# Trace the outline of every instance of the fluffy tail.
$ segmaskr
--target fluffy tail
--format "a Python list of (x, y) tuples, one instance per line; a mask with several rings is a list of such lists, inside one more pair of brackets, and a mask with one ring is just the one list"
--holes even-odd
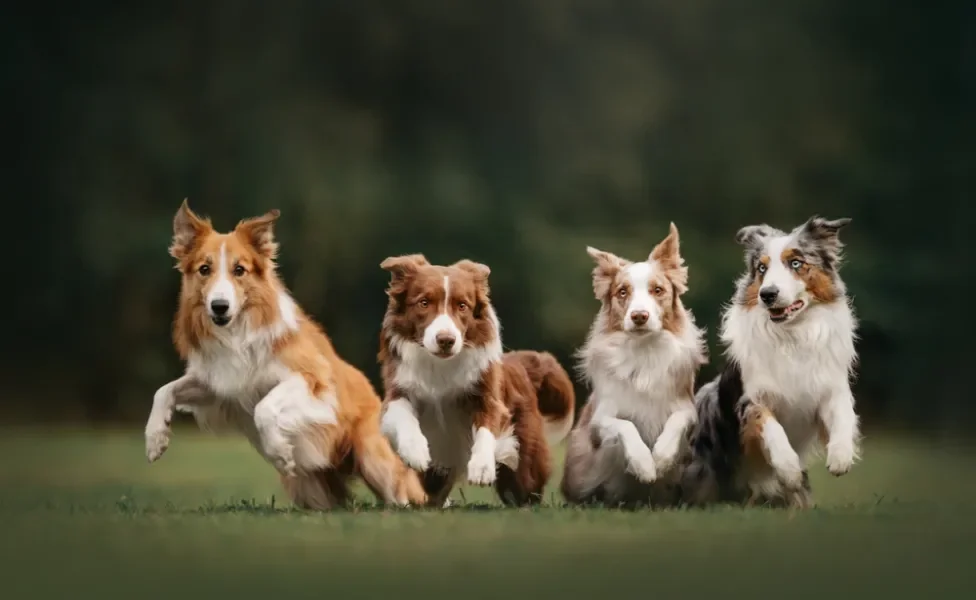
[(549, 444), (553, 445), (563, 440), (568, 434), (573, 425), (575, 413), (575, 393), (572, 381), (567, 373), (553, 355), (543, 352), (518, 351), (510, 353), (511, 358), (519, 361), (526, 370), (533, 385), (537, 392), (538, 406), (544, 419), (546, 438)]

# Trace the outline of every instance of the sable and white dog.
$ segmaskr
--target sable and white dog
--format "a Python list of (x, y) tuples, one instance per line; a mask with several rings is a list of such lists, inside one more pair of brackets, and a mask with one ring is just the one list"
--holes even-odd
[(202, 429), (228, 428), (241, 432), (268, 461), (275, 465), (292, 500), (300, 507), (324, 509), (343, 504), (348, 500), (347, 478), (357, 473), (383, 503), (424, 504), (426, 500), (418, 476), (401, 462), (379, 429), (380, 400), (365, 375), (339, 357), (322, 329), (303, 313), (276, 275), (274, 260), (278, 249), (271, 230), (279, 211), (241, 221), (231, 233), (216, 233), (209, 220), (194, 215), (185, 200), (174, 218), (174, 236), (170, 251), (182, 276), (179, 307), (174, 324), (174, 342), (187, 367), (184, 375), (157, 390), (145, 430), (147, 458), (154, 463), (167, 449), (170, 438), (170, 423), (174, 409), (192, 413)]
[(687, 502), (698, 504), (719, 501), (807, 507), (812, 499), (805, 464), (819, 437), (826, 445), (826, 467), (836, 476), (847, 473), (858, 456), (859, 429), (849, 382), (855, 362), (855, 319), (839, 270), (842, 246), (838, 233), (851, 219), (828, 220), (816, 216), (787, 233), (764, 224), (744, 227), (735, 238), (745, 249), (746, 272), (739, 278), (733, 301), (724, 314), (720, 338), (727, 347), (728, 364), (720, 376), (700, 389), (696, 398), (700, 422), (693, 438), (694, 458), (685, 473), (683, 487)]
[(679, 462), (688, 450), (688, 437), (696, 419), (693, 395), (695, 375), (707, 359), (702, 330), (696, 327), (692, 313), (684, 307), (679, 297), (687, 291), (688, 270), (680, 254), (678, 230), (672, 222), (668, 236), (654, 248), (645, 262), (632, 262), (593, 248), (586, 249), (597, 264), (593, 272), (593, 291), (602, 304), (581, 354), (583, 372), (592, 385), (592, 395), (569, 439), (561, 492), (571, 504), (597, 502), (610, 505), (669, 504), (676, 500)]
[(570, 377), (551, 354), (525, 351), (503, 353), (499, 322), (488, 296), (489, 267), (466, 259), (449, 266), (433, 266), (421, 254), (386, 258), (380, 266), (393, 275), (387, 292), (389, 300), (382, 327), (380, 355), (386, 390), (382, 429), (407, 464), (423, 473), (423, 484), (433, 506), (444, 506), (455, 481), (464, 473), (469, 484), (494, 485), (501, 500), (510, 506), (538, 503), (551, 472), (549, 445), (564, 438), (574, 419), (575, 395)]

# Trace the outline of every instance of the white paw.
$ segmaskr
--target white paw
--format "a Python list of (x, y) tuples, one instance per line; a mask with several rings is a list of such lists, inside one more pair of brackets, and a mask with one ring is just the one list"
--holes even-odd
[(170, 441), (170, 429), (167, 427), (147, 429), (145, 434), (146, 454), (149, 463), (153, 463), (163, 455), (167, 449)]
[(774, 468), (777, 478), (785, 488), (792, 490), (798, 490), (802, 488), (803, 484), (803, 472), (798, 459), (775, 467)]
[(633, 474), (639, 480), (646, 483), (651, 483), (657, 479), (657, 467), (652, 452), (644, 446), (638, 450), (627, 453), (627, 471)]
[(492, 454), (483, 453), (473, 455), (468, 464), (468, 482), (473, 485), (484, 486), (490, 485), (495, 482), (496, 472), (496, 462)]
[(297, 476), (297, 467), (293, 457), (290, 456), (286, 457), (276, 457), (273, 462), (275, 467), (281, 475), (289, 479)]
[(673, 466), (677, 458), (678, 452), (678, 448), (673, 445), (669, 445), (666, 447), (661, 449), (655, 448), (652, 454), (656, 470), (660, 473), (664, 473), (670, 470)]
[(403, 461), (410, 467), (421, 472), (425, 471), (430, 467), (431, 459), (427, 440), (420, 433), (402, 437), (398, 446), (398, 452)]
[(853, 465), (855, 454), (853, 447), (849, 445), (828, 445), (827, 450), (826, 466), (830, 473), (836, 476), (841, 476), (849, 472)]

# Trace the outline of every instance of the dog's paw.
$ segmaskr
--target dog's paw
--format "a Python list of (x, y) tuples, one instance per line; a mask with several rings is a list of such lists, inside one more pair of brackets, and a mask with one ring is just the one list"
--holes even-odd
[(652, 455), (657, 473), (664, 473), (670, 470), (676, 462), (679, 451), (678, 445), (669, 445), (662, 448), (655, 447)]
[(493, 455), (486, 453), (480, 453), (472, 456), (468, 464), (468, 482), (473, 485), (484, 486), (490, 485), (494, 483), (496, 475), (496, 462)]
[(431, 465), (431, 459), (427, 440), (422, 435), (417, 434), (401, 437), (401, 442), (398, 446), (398, 452), (403, 461), (411, 468), (421, 472), (426, 471)]
[(657, 466), (653, 455), (651, 451), (645, 447), (627, 454), (627, 471), (633, 474), (639, 480), (646, 483), (651, 483), (657, 479)]
[(170, 441), (170, 432), (169, 428), (164, 427), (162, 428), (147, 429), (145, 434), (146, 454), (149, 463), (153, 463), (163, 455), (168, 448)]
[(841, 476), (849, 472), (853, 465), (855, 457), (855, 453), (853, 447), (846, 445), (828, 445), (827, 449), (826, 466), (829, 472), (835, 476)]
[(803, 488), (803, 470), (798, 459), (795, 461), (791, 461), (783, 465), (779, 465), (774, 468), (777, 478), (784, 487), (789, 490), (799, 490)]

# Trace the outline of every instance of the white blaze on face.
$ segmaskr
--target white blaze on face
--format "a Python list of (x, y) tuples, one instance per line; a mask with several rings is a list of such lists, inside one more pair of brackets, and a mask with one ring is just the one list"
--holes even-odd
[(444, 299), (440, 314), (428, 325), (424, 332), (423, 339), (423, 345), (431, 353), (438, 354), (442, 352), (438, 337), (445, 341), (453, 337), (453, 344), (449, 347), (450, 355), (457, 355), (463, 347), (463, 338), (460, 330), (450, 315), (450, 285), (449, 276), (444, 276)]
[[(649, 291), (650, 282), (655, 273), (656, 267), (646, 262), (639, 262), (628, 266), (625, 272), (631, 287), (631, 294), (624, 318), (624, 330), (629, 331), (645, 328), (650, 331), (659, 331), (662, 326), (660, 307)], [(647, 322), (643, 327), (636, 325), (633, 319), (633, 315), (640, 312), (647, 312)]]
[(230, 318), (234, 316), (238, 309), (238, 304), (234, 286), (230, 279), (229, 272), (229, 265), (227, 256), (226, 243), (221, 245), (219, 255), (218, 264), (214, 274), (215, 280), (211, 287), (206, 299), (206, 305), (208, 312), (211, 316), (216, 315), (212, 308), (214, 301), (222, 300), (228, 302), (229, 308), (223, 316)]
[(776, 300), (772, 306), (777, 307), (788, 306), (799, 299), (805, 289), (803, 281), (798, 278), (794, 270), (782, 261), (782, 255), (793, 239), (789, 236), (783, 236), (770, 239), (766, 245), (765, 252), (769, 258), (767, 268), (759, 292), (776, 290), (777, 294)]

